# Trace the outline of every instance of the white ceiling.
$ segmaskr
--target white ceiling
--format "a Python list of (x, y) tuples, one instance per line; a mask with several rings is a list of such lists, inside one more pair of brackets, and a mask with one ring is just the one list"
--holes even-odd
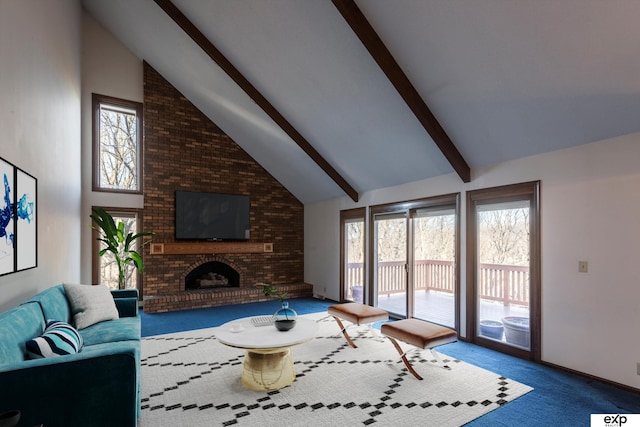
[[(640, 131), (640, 0), (355, 0), (362, 11), (467, 162), (473, 168)], [(359, 193), (370, 190), (455, 172), (416, 119), (330, 0), (173, 0), (176, 6)], [(298, 198), (304, 204), (346, 195), (152, 0), (82, 0), (86, 10), (140, 58), (148, 62)]]

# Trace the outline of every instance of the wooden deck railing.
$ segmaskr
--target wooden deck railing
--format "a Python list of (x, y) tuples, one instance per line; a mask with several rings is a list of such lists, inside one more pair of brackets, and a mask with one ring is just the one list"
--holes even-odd
[(525, 266), (516, 266), (493, 264), (480, 264), (478, 281), (480, 298), (503, 302), (504, 305), (515, 304), (529, 306), (529, 268)]
[[(502, 302), (505, 305), (515, 304), (529, 306), (529, 268), (525, 266), (517, 266), (493, 264), (480, 264), (479, 275), (479, 298)], [(455, 289), (455, 267), (453, 262), (449, 261), (427, 260), (418, 260), (416, 264), (415, 273), (416, 291), (435, 291), (453, 294)], [(405, 263), (401, 261), (395, 262), (378, 262), (378, 295), (388, 295), (405, 292)], [(363, 263), (349, 263), (347, 267), (347, 282), (349, 287), (364, 284)]]

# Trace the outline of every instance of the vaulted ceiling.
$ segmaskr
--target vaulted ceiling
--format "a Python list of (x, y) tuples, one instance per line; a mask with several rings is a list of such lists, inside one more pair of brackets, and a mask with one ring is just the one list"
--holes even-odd
[(148, 62), (298, 198), (304, 204), (348, 195), (355, 201), (362, 192), (451, 173), (466, 182), (473, 178), (473, 169), (516, 158), (592, 142), (640, 131), (640, 1), (630, 0), (148, 0), (83, 0), (84, 9), (141, 59)]

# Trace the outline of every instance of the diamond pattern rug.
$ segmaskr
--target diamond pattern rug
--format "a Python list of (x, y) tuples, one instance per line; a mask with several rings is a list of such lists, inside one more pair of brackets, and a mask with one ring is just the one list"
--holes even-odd
[[(246, 389), (240, 382), (245, 351), (220, 344), (215, 338), (216, 328), (211, 328), (144, 338), (142, 342), (142, 413), (139, 427), (188, 426), (342, 426), (373, 425), (379, 426), (416, 425), (460, 426), (531, 391), (531, 387), (461, 361), (442, 356), (438, 361), (428, 350), (411, 352), (412, 365), (425, 380), (419, 381), (408, 372), (390, 342), (371, 335), (366, 327), (348, 329), (359, 348), (352, 349), (342, 336), (335, 321), (324, 313), (304, 316), (319, 321), (319, 333), (316, 339), (293, 348), (296, 376), (294, 383), (280, 390), (259, 392)], [(442, 368), (446, 363), (450, 370)]]

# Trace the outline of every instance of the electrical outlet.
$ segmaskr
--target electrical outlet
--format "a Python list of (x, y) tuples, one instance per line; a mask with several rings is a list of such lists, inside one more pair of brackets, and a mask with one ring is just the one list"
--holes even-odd
[(583, 273), (587, 273), (588, 271), (588, 262), (586, 261), (579, 261), (578, 264), (578, 272)]

